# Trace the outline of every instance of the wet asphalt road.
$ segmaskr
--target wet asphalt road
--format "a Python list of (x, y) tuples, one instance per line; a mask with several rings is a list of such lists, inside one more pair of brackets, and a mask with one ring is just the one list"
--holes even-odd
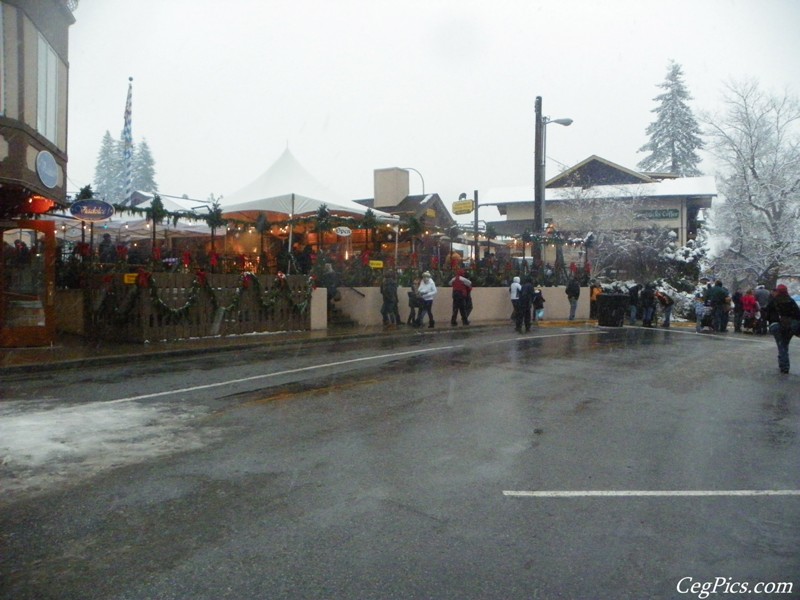
[[(0, 476), (0, 597), (9, 599), (492, 598), (694, 598), (688, 587), (721, 578), (719, 585), (792, 582), (793, 594), (748, 597), (800, 597), (800, 495), (748, 495), (750, 491), (781, 493), (800, 490), (800, 375), (779, 376), (772, 339), (737, 335), (698, 335), (689, 330), (626, 329), (544, 329), (523, 337), (503, 329), (427, 333), (405, 338), (310, 345), (290, 351), (234, 352), (7, 379), (0, 394), (0, 449), (4, 453)], [(559, 497), (556, 492), (620, 493), (643, 490), (663, 494)], [(34, 452), (27, 444), (35, 433), (47, 437), (49, 452)], [(800, 343), (790, 350), (800, 374)], [(685, 491), (708, 491), (723, 495), (681, 496)]]

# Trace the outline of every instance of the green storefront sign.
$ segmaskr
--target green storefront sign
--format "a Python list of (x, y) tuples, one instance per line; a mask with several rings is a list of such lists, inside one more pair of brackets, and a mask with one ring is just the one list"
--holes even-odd
[(659, 220), (664, 219), (678, 219), (680, 214), (678, 209), (658, 209), (654, 210), (643, 210), (637, 211), (637, 217), (641, 219)]

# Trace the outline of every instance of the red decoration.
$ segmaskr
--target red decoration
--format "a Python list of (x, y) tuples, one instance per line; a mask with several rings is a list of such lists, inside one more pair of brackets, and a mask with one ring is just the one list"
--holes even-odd
[(81, 242), (76, 245), (75, 251), (76, 250), (78, 255), (84, 258), (88, 258), (91, 254), (91, 249), (89, 244), (85, 242)]
[(200, 269), (196, 272), (197, 283), (202, 287), (205, 287), (207, 284), (207, 274), (204, 270)]
[(154, 261), (160, 261), (161, 259), (161, 247), (159, 246), (155, 246), (152, 251), (152, 256)]
[(188, 267), (191, 263), (192, 258), (191, 254), (188, 250), (183, 252), (182, 257), (182, 262), (184, 266), (188, 268)]
[(116, 250), (118, 258), (122, 261), (126, 261), (128, 256), (128, 250), (127, 246), (123, 244), (116, 245)]
[(219, 262), (219, 254), (215, 252), (212, 252), (210, 256), (210, 263), (212, 267), (214, 267), (218, 266)]
[(137, 285), (142, 288), (149, 288), (151, 280), (151, 274), (142, 268), (139, 268), (137, 276)]

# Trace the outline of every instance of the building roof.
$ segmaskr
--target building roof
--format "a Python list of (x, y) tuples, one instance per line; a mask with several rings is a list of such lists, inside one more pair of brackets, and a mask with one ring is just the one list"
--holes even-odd
[[(614, 198), (636, 197), (643, 198), (683, 197), (701, 200), (704, 206), (710, 206), (711, 199), (718, 195), (715, 178), (711, 176), (693, 177), (674, 177), (670, 174), (641, 173), (628, 169), (598, 156), (593, 155), (547, 181), (545, 185), (545, 203), (573, 197)], [(514, 203), (534, 203), (534, 185), (516, 187), (496, 188), (488, 190), (483, 196), (481, 204), (497, 206), (501, 216), (507, 213), (506, 205)]]
[[(396, 215), (425, 216), (426, 211), (430, 209), (434, 210), (436, 214), (435, 222), (433, 223), (445, 227), (455, 226), (455, 222), (438, 194), (434, 194), (414, 195), (406, 196), (400, 203), (394, 206), (382, 206), (380, 210), (386, 212)], [(357, 200), (355, 202), (374, 209), (374, 198)], [(441, 216), (445, 218), (443, 223)]]

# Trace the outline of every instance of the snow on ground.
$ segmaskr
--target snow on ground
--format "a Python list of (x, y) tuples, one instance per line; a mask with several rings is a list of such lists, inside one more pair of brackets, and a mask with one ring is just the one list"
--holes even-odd
[(18, 493), (43, 491), (52, 486), (90, 477), (108, 469), (138, 462), (175, 452), (194, 449), (207, 444), (218, 430), (197, 426), (197, 418), (207, 415), (207, 409), (154, 403), (145, 404), (133, 402), (111, 403), (97, 402), (66, 407), (43, 403), (32, 405), (30, 401), (0, 402), (0, 501)]

